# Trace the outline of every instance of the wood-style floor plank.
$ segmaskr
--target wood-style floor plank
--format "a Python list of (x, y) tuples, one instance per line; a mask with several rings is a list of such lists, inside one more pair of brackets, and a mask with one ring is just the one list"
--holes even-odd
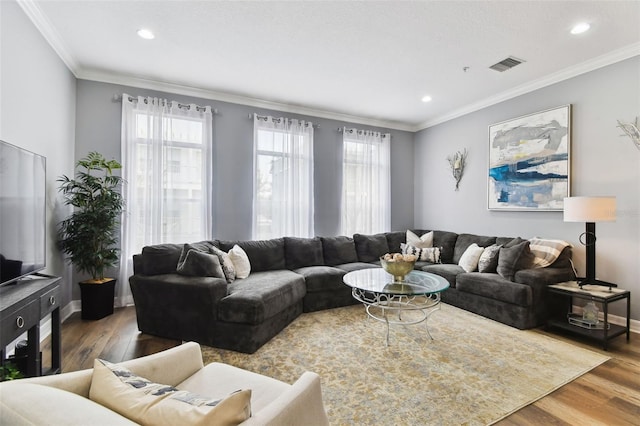
[[(610, 342), (608, 351), (604, 351), (596, 342), (578, 339), (570, 335), (547, 331), (541, 328), (535, 332), (597, 352), (608, 355), (611, 359), (582, 376), (545, 397), (525, 407), (497, 423), (502, 426), (513, 425), (525, 426), (532, 425), (640, 425), (640, 335), (632, 334), (629, 344), (623, 336)], [(158, 352), (179, 345), (181, 341), (160, 338), (140, 333), (137, 328), (135, 308), (129, 307), (115, 310), (114, 315), (95, 321), (82, 320), (79, 313), (75, 313), (63, 323), (62, 330), (63, 372), (75, 371), (92, 367), (94, 358), (99, 358), (114, 362), (119, 362)], [(50, 365), (50, 343), (48, 338), (43, 345), (43, 365)]]

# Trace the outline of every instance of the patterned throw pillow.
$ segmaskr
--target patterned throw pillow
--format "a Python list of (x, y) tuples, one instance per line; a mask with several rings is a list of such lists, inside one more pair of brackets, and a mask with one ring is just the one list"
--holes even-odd
[(433, 247), (433, 242), (434, 234), (433, 230), (419, 237), (416, 234), (409, 230), (406, 230), (406, 242), (407, 244), (417, 248), (428, 248)]
[(476, 270), (478, 265), (479, 260), (481, 256), (484, 251), (484, 247), (479, 247), (476, 243), (472, 243), (465, 251), (460, 258), (458, 265), (462, 267), (466, 272), (472, 272)]
[(495, 273), (497, 268), (499, 252), (503, 245), (494, 244), (492, 246), (486, 247), (479, 259), (478, 264), (478, 271), (482, 273)]
[(180, 390), (172, 386), (154, 383), (145, 378), (136, 375), (126, 368), (96, 358), (89, 393), (90, 399), (108, 408), (137, 423), (145, 425), (175, 425), (179, 424), (198, 425), (222, 424), (227, 425), (237, 425), (251, 417), (251, 390), (239, 390), (221, 399), (216, 399)]
[(229, 254), (220, 249), (216, 247), (211, 247), (210, 251), (217, 256), (221, 265), (224, 275), (226, 279), (227, 283), (232, 283), (236, 277), (236, 273), (235, 268)]
[(402, 254), (412, 254), (416, 256), (418, 261), (424, 261), (432, 263), (441, 263), (441, 248), (437, 247), (419, 248), (403, 243), (400, 244)]

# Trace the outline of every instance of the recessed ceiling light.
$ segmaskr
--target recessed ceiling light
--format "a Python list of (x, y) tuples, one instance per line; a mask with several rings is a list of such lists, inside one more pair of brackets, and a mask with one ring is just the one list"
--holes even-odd
[(432, 97), (428, 95), (424, 96), (421, 100), (426, 103), (431, 101), (432, 99)]
[(138, 35), (142, 38), (150, 40), (155, 38), (154, 34), (149, 30), (147, 29), (139, 29), (137, 32)]
[(589, 30), (590, 28), (590, 24), (585, 22), (581, 23), (579, 23), (574, 26), (571, 30), (571, 34), (575, 34), (574, 35), (583, 33)]

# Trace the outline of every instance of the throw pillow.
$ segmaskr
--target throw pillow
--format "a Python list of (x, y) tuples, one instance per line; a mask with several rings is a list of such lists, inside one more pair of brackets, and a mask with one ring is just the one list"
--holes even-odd
[(180, 390), (172, 386), (155, 383), (136, 375), (124, 367), (101, 360), (95, 359), (89, 394), (90, 399), (108, 408), (137, 423), (145, 425), (174, 425), (178, 424), (201, 425), (237, 425), (251, 417), (251, 390), (239, 390), (222, 399), (214, 399)]
[(499, 252), (503, 245), (494, 244), (490, 246), (485, 248), (478, 262), (478, 271), (484, 273), (495, 273), (497, 268)]
[(229, 254), (220, 249), (216, 247), (211, 247), (210, 249), (211, 253), (217, 256), (222, 268), (225, 277), (228, 283), (232, 283), (236, 277), (236, 273), (235, 268)]
[(565, 248), (571, 245), (565, 241), (559, 240), (552, 240), (536, 238), (532, 238), (530, 241), (530, 249), (534, 257), (532, 264), (532, 268), (539, 268), (546, 267), (554, 263), (558, 258), (564, 249)]
[(441, 263), (441, 247), (418, 248), (404, 243), (400, 244), (402, 254), (410, 254), (415, 255), (418, 261), (424, 261), (432, 263)]
[(476, 270), (478, 265), (479, 260), (481, 256), (484, 251), (484, 247), (479, 247), (475, 242), (468, 247), (462, 255), (458, 263), (466, 272), (472, 272)]
[(185, 256), (182, 255), (176, 269), (177, 273), (182, 275), (191, 276), (212, 277), (223, 278), (225, 277), (217, 256), (208, 253), (204, 253), (195, 249), (190, 248), (188, 244), (185, 244), (183, 251)]
[(406, 230), (406, 243), (412, 246), (419, 248), (428, 248), (433, 247), (433, 242), (434, 234), (433, 230), (419, 237), (416, 234), (409, 230)]
[(244, 250), (240, 246), (236, 244), (232, 248), (229, 252), (229, 255), (234, 266), (236, 273), (236, 278), (241, 279), (246, 278), (249, 276), (251, 269), (251, 265), (248, 256)]
[(529, 244), (531, 243), (528, 241), (524, 241), (512, 247), (506, 247), (500, 248), (499, 252), (497, 268), (497, 273), (504, 278), (513, 281), (515, 274), (520, 269), (521, 258), (528, 258), (528, 251), (530, 256)]

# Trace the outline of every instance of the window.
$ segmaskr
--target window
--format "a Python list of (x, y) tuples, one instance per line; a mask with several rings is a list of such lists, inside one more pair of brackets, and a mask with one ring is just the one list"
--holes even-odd
[(266, 239), (286, 236), (309, 237), (314, 235), (313, 216), (313, 127), (311, 123), (283, 118), (263, 117), (254, 115), (254, 176), (253, 239)]
[[(132, 97), (125, 94), (123, 98), (122, 131), (122, 159), (124, 184), (125, 210), (122, 222), (120, 281), (125, 284), (132, 273), (132, 256), (140, 251), (145, 245), (192, 242), (212, 238), (212, 108), (180, 104), (156, 98)], [(133, 303), (127, 284), (118, 288), (118, 306)]]
[(341, 220), (341, 235), (351, 235), (355, 233), (373, 234), (390, 230), (390, 134), (381, 134), (377, 132), (365, 131), (344, 128), (343, 133), (343, 170)]

